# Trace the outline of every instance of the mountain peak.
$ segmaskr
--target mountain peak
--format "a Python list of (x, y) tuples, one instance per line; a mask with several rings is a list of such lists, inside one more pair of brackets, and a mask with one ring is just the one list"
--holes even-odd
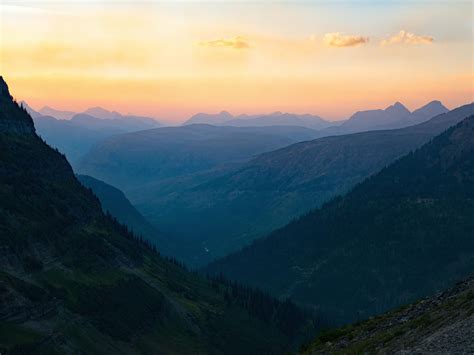
[(397, 101), (392, 105), (386, 108), (385, 110), (386, 112), (390, 112), (402, 114), (409, 114), (410, 112), (403, 104)]
[(35, 130), (31, 116), (27, 112), (26, 108), (22, 107), (16, 102), (13, 99), (9, 91), (8, 86), (2, 76), (0, 76), (0, 133), (12, 134), (19, 135), (34, 134)]
[(6, 97), (11, 98), (11, 96), (9, 92), (8, 86), (4, 79), (3, 80), (3, 76), (0, 76), (0, 96), (2, 97)]
[(416, 110), (415, 112), (418, 111), (425, 109), (441, 109), (447, 111), (449, 110), (443, 105), (441, 101), (437, 100), (434, 100)]
[(441, 102), (437, 100), (434, 100), (414, 111), (413, 114), (418, 121), (423, 121), (438, 115), (441, 114), (445, 113), (449, 111)]

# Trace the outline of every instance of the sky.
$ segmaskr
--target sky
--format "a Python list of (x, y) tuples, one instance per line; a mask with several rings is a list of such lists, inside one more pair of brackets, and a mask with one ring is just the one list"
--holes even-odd
[(94, 105), (117, 111), (151, 116), (172, 121), (181, 121), (198, 112), (265, 113), (277, 111), (316, 114), (331, 120), (348, 118), (355, 111), (385, 107), (399, 100), (412, 110), (436, 98), (451, 108), (473, 101), (474, 83), (473, 6), (471, 1), (385, 0), (245, 1), (95, 1), (91, 0), (61, 1), (44, 1), (0, 0), (0, 72), (6, 79), (14, 96), (38, 109), (46, 105), (65, 110), (81, 111)]

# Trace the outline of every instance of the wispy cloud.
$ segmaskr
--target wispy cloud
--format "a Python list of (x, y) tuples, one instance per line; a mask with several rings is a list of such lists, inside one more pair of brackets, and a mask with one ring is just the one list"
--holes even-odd
[(430, 44), (434, 41), (434, 37), (417, 35), (413, 33), (402, 30), (399, 33), (387, 39), (384, 39), (379, 43), (383, 46), (399, 44), (406, 44), (415, 45)]
[(240, 50), (241, 49), (246, 49), (250, 48), (250, 46), (248, 42), (244, 37), (238, 36), (237, 37), (226, 39), (219, 39), (207, 41), (202, 41), (198, 43), (199, 46), (211, 48), (220, 48), (224, 47), (236, 49)]
[(323, 40), (326, 45), (334, 47), (351, 47), (365, 44), (369, 42), (369, 38), (357, 35), (346, 35), (340, 32), (329, 33), (325, 34)]

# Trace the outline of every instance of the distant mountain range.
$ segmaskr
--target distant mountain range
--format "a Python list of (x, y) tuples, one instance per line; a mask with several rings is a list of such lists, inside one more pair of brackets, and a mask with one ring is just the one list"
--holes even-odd
[(466, 118), (419, 149), (410, 153), (355, 187), (349, 194), (337, 198), (238, 252), (210, 265), (205, 271), (225, 275), (247, 284), (262, 287), (280, 297), (290, 297), (303, 304), (316, 306), (331, 318), (344, 322), (363, 319), (436, 292), (471, 274), (474, 269), (474, 118), (473, 105), (467, 105), (450, 113), (435, 117), (434, 122), (438, 124), (451, 116), (464, 114)]
[(245, 115), (233, 116), (229, 112), (225, 111), (215, 114), (198, 113), (185, 122), (183, 125), (198, 124), (224, 125), (241, 127), (248, 126), (265, 126), (280, 125), (301, 126), (317, 130), (321, 130), (320, 137), (338, 134), (345, 134), (380, 129), (392, 129), (405, 127), (421, 123), (437, 115), (450, 111), (439, 101), (432, 101), (424, 106), (412, 112), (411, 112), (402, 104), (397, 102), (383, 110), (377, 110), (359, 111), (344, 121), (329, 121), (315, 115), (305, 114), (301, 115), (288, 113), (277, 112), (265, 115)]
[[(39, 110), (39, 114), (43, 116), (50, 116), (55, 118), (59, 120), (68, 120), (72, 118), (72, 117), (76, 115), (76, 112), (68, 111), (64, 111), (55, 109), (48, 106), (45, 106)], [(37, 117), (32, 117), (35, 118)]]
[[(208, 174), (204, 173), (181, 178), (175, 182), (168, 180), (158, 183), (141, 186), (138, 184), (128, 192), (133, 203), (151, 222), (158, 225), (167, 233), (171, 233), (187, 247), (175, 250), (175, 255), (193, 265), (200, 265), (238, 249), (255, 239), (263, 236), (275, 229), (283, 226), (292, 219), (304, 214), (339, 194), (346, 192), (364, 179), (410, 151), (419, 147), (443, 131), (467, 116), (472, 109), (472, 104), (438, 116), (422, 124), (395, 130), (382, 130), (322, 138), (293, 145), (260, 155), (238, 167), (232, 166), (226, 171), (221, 169)], [(176, 215), (180, 216), (179, 220), (174, 219)]]
[(132, 121), (140, 121), (144, 124), (147, 124), (152, 127), (162, 126), (162, 123), (158, 120), (150, 117), (133, 115), (129, 114), (125, 115), (115, 111), (110, 111), (100, 107), (92, 107), (82, 112), (78, 112), (59, 110), (46, 106), (37, 111), (32, 108), (24, 101), (20, 103), (34, 119), (41, 116), (48, 116), (53, 117), (59, 120), (70, 120), (79, 114), (90, 116), (103, 120), (120, 120), (129, 119)]
[(38, 134), (51, 145), (59, 150), (66, 155), (71, 164), (75, 166), (87, 151), (94, 145), (100, 141), (115, 134), (130, 132), (154, 128), (161, 126), (161, 123), (151, 118), (138, 116), (122, 115), (115, 111), (111, 112), (101, 108), (92, 108), (85, 111), (98, 115), (96, 116), (84, 113), (78, 114), (68, 111), (59, 111), (46, 106), (38, 112), (32, 109), (26, 102), (21, 102), (22, 105), (34, 119)]
[(228, 127), (205, 125), (188, 125), (177, 127), (167, 127), (113, 136), (95, 146), (82, 160), (77, 169), (81, 174), (93, 176), (120, 188), (126, 192), (133, 187), (166, 179), (213, 168), (219, 165), (234, 162), (245, 162), (257, 154), (283, 147), (296, 142), (312, 139), (316, 135), (316, 131), (302, 127), (275, 126), (271, 127)]
[[(349, 119), (341, 121), (328, 121), (316, 115), (275, 112), (270, 114), (252, 115), (245, 114), (234, 116), (225, 110), (215, 114), (201, 113), (196, 114), (183, 123), (183, 125), (201, 124), (233, 126), (237, 127), (288, 126), (300, 126), (322, 131), (319, 137), (330, 135), (352, 133), (377, 129), (389, 129), (400, 128), (424, 122), (434, 116), (449, 111), (440, 101), (433, 101), (411, 113), (402, 103), (398, 102), (384, 109), (361, 111), (355, 113)], [(80, 113), (105, 120), (121, 120), (126, 119), (156, 126), (161, 125), (154, 119), (147, 117), (132, 115), (124, 115), (116, 111), (110, 111), (100, 107), (92, 107)], [(23, 105), (34, 119), (40, 116), (49, 116), (63, 120), (69, 120), (79, 113), (68, 111), (62, 111), (46, 106), (36, 111), (23, 101)]]
[(288, 113), (277, 112), (266, 115), (244, 115), (234, 116), (225, 111), (223, 111), (217, 114), (209, 114), (201, 113), (194, 115), (182, 125), (199, 124), (221, 125), (239, 127), (244, 127), (283, 126), (299, 126), (317, 130), (339, 124), (342, 122), (333, 122), (327, 121), (318, 116), (306, 114), (301, 115)]
[(319, 137), (334, 136), (376, 130), (395, 129), (412, 126), (426, 121), (435, 116), (449, 111), (441, 102), (435, 100), (411, 112), (402, 104), (398, 102), (384, 109), (360, 111), (355, 113), (341, 124), (319, 130)]
[(384, 110), (374, 110), (357, 112), (348, 120), (341, 125), (342, 130), (351, 132), (364, 131), (378, 129), (399, 128), (412, 125), (423, 122), (437, 115), (450, 111), (438, 101), (432, 101), (426, 105), (412, 112), (411, 112), (404, 106), (398, 102)]
[(73, 117), (69, 120), (76, 125), (95, 130), (115, 130), (123, 133), (156, 128), (162, 126), (162, 124), (152, 118), (137, 116), (119, 116), (115, 118), (102, 118), (84, 113), (73, 115)]
[(208, 280), (186, 270), (175, 261), (164, 259), (149, 242), (143, 242), (120, 224), (104, 214), (97, 198), (78, 181), (64, 156), (52, 149), (36, 135), (33, 121), (24, 108), (13, 102), (6, 84), (0, 76), (0, 352), (7, 354), (62, 354), (66, 353), (97, 354), (161, 353), (166, 354), (277, 354), (295, 350), (297, 345), (317, 328), (313, 314), (302, 311), (289, 301), (281, 302), (259, 291), (242, 287), (221, 278)]
[(200, 113), (196, 114), (189, 119), (183, 123), (183, 125), (202, 124), (221, 125), (235, 117), (226, 111), (221, 111), (220, 113), (214, 114)]

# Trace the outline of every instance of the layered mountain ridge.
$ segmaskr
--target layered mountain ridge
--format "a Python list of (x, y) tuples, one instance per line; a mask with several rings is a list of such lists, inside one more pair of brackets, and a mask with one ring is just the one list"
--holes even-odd
[(234, 162), (242, 162), (248, 160), (258, 153), (269, 151), (297, 142), (312, 139), (317, 132), (304, 127), (288, 126), (258, 127), (234, 127), (197, 124), (177, 127), (165, 127), (113, 136), (97, 145), (83, 158), (77, 169), (79, 173), (92, 176), (118, 187), (127, 193), (130, 188), (148, 183), (214, 168), (219, 165)]
[[(456, 115), (466, 114), (461, 122), (422, 147), (398, 160), (358, 185), (347, 195), (337, 198), (238, 252), (210, 265), (206, 270), (213, 273), (221, 273), (245, 283), (262, 287), (280, 297), (291, 297), (297, 301), (323, 310), (343, 322), (364, 318), (433, 293), (451, 285), (456, 281), (471, 274), (474, 267), (474, 127), (473, 105), (467, 105), (457, 111)], [(440, 123), (456, 111), (437, 117), (434, 122)]]
[[(466, 105), (447, 113), (439, 115), (421, 124), (394, 130), (382, 130), (320, 138), (295, 144), (273, 151), (261, 154), (240, 166), (214, 174), (190, 175), (179, 180), (138, 186), (129, 192), (130, 199), (147, 219), (160, 226), (168, 233), (172, 232), (188, 248), (181, 248), (174, 253), (187, 262), (197, 265), (202, 265), (228, 253), (239, 249), (253, 240), (283, 226), (291, 220), (319, 206), (333, 197), (346, 192), (356, 184), (410, 151), (419, 147), (451, 126), (456, 124), (472, 112), (473, 105)], [(175, 218), (176, 214), (180, 216), (179, 222)]]

